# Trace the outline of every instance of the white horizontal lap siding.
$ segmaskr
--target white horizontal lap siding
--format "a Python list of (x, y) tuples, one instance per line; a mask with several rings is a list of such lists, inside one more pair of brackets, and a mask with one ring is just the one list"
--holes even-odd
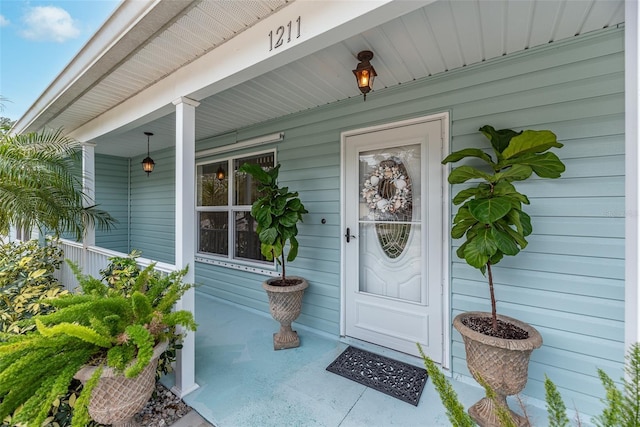
[(148, 176), (142, 169), (141, 162), (146, 155), (131, 158), (131, 201), (130, 246), (131, 250), (140, 250), (144, 258), (173, 264), (175, 257), (175, 150), (171, 148), (155, 152), (150, 152), (150, 156), (155, 162), (154, 171)]
[[(554, 131), (565, 146), (555, 151), (566, 164), (567, 170), (559, 180), (533, 179), (523, 184), (515, 183), (532, 201), (525, 209), (531, 216), (534, 231), (525, 250), (516, 257), (506, 257), (494, 270), (498, 311), (533, 324), (543, 334), (544, 346), (532, 354), (526, 394), (543, 400), (545, 374), (555, 382), (566, 399), (583, 414), (598, 413), (604, 392), (597, 375), (597, 369), (602, 368), (614, 378), (621, 378), (624, 346), (624, 60), (622, 31), (611, 30), (598, 37), (527, 53), (515, 60), (500, 61), (495, 81), (486, 80), (483, 72), (468, 77), (469, 83), (480, 76), (481, 81), (472, 86), (474, 93), (484, 86), (490, 89), (484, 98), (468, 103), (458, 103), (452, 107), (452, 152), (465, 147), (472, 141), (488, 147), (483, 136), (478, 139), (476, 130), (485, 123), (497, 127), (547, 129)], [(457, 258), (455, 251), (461, 242), (454, 240), (452, 251), (452, 315), (471, 309), (490, 310), (486, 278)], [(467, 375), (464, 349), (459, 334), (453, 333), (453, 371)], [(488, 63), (484, 68), (489, 73), (494, 67)]]
[(129, 197), (128, 186), (129, 158), (102, 155), (95, 155), (95, 171), (96, 175), (95, 190), (95, 198), (99, 208), (106, 211), (118, 221), (109, 231), (96, 229), (96, 242), (97, 246), (124, 253), (129, 253), (128, 230), (128, 205)]

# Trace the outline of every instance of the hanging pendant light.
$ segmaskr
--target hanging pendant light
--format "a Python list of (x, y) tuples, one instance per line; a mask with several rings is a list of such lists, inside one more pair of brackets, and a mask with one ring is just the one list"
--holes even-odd
[(147, 157), (142, 161), (142, 165), (144, 172), (146, 172), (148, 177), (153, 170), (154, 170), (155, 162), (150, 158), (149, 153), (149, 140), (153, 133), (149, 132), (144, 132), (144, 133), (147, 137)]
[(220, 181), (224, 180), (226, 176), (226, 172), (222, 166), (223, 165), (219, 166), (215, 173), (216, 174), (216, 178)]
[(358, 86), (361, 92), (363, 93), (365, 102), (367, 93), (371, 91), (373, 87), (373, 83), (374, 79), (377, 74), (370, 62), (374, 55), (371, 51), (366, 50), (358, 53), (357, 58), (360, 61), (355, 70), (352, 70), (356, 77)]

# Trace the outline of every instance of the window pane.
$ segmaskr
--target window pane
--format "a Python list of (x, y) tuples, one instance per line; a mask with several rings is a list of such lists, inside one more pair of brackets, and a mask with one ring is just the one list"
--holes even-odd
[(274, 166), (274, 153), (267, 153), (262, 155), (247, 157), (234, 160), (235, 182), (234, 205), (241, 206), (250, 205), (258, 198), (257, 185), (249, 175), (238, 172), (238, 168), (245, 163), (257, 164), (266, 170), (272, 169)]
[(228, 161), (218, 162), (198, 166), (197, 198), (198, 206), (226, 206), (228, 203)]
[(16, 228), (16, 239), (22, 241), (27, 241), (31, 239), (31, 230), (26, 228), (25, 228), (20, 227)]
[(416, 221), (415, 217), (420, 219), (421, 197), (421, 157), (420, 146), (416, 144), (361, 152), (359, 158), (360, 180), (359, 186), (361, 190), (360, 207), (360, 221)]
[(267, 261), (262, 255), (260, 249), (260, 243), (257, 232), (256, 233), (257, 224), (248, 211), (234, 211), (235, 225), (235, 257), (254, 260)]
[(228, 256), (228, 241), (229, 237), (228, 216), (227, 212), (199, 212), (199, 252), (204, 252)]

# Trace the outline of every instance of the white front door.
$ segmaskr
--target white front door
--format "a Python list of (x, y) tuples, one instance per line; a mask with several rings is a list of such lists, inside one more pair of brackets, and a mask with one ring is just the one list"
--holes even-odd
[(440, 162), (443, 157), (445, 116), (413, 120), (368, 130), (354, 131), (343, 135), (345, 170), (344, 190), (345, 214), (344, 320), (346, 336), (373, 343), (406, 353), (418, 355), (416, 343), (420, 343), (426, 354), (440, 364), (443, 358), (443, 253), (449, 250), (443, 238), (443, 203), (444, 169)]

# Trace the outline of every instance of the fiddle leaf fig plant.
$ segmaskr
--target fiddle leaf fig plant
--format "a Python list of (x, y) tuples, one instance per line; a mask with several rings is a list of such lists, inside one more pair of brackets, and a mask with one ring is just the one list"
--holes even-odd
[(518, 191), (513, 183), (526, 180), (534, 174), (541, 178), (559, 178), (566, 167), (554, 152), (547, 151), (553, 148), (560, 148), (564, 145), (556, 141), (556, 135), (548, 130), (526, 130), (518, 132), (509, 129), (497, 130), (487, 124), (478, 130), (490, 140), (493, 156), (478, 148), (467, 148), (452, 153), (443, 160), (442, 164), (453, 163), (470, 158), (482, 161), (477, 167), (467, 164), (452, 169), (448, 178), (450, 184), (468, 183), (472, 185), (461, 190), (453, 197), (453, 203), (460, 206), (454, 218), (451, 233), (453, 239), (465, 238), (456, 255), (488, 277), (492, 311), (492, 328), (497, 331), (496, 303), (491, 267), (499, 262), (505, 255), (514, 256), (527, 246), (527, 238), (532, 232), (531, 218), (522, 208), (530, 203), (528, 197)]
[[(296, 238), (298, 232), (297, 223), (302, 221), (302, 215), (308, 213), (298, 196), (298, 192), (290, 192), (288, 187), (279, 187), (277, 181), (279, 173), (280, 164), (269, 170), (264, 170), (259, 164), (244, 163), (238, 171), (251, 175), (258, 183), (257, 189), (260, 196), (252, 205), (251, 214), (258, 224), (257, 231), (261, 244), (261, 252), (267, 260), (271, 261), (275, 259), (282, 267), (281, 282), (282, 286), (286, 284), (286, 277), (285, 260), (290, 263), (297, 257), (298, 249), (298, 242)], [(288, 255), (286, 248), (288, 242)]]

